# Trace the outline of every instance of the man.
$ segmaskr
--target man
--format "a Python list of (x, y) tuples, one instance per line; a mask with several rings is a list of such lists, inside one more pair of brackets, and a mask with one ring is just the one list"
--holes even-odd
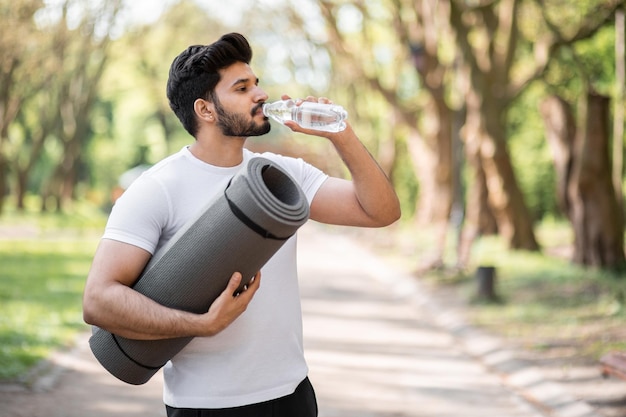
[[(157, 339), (193, 336), (193, 340), (164, 367), (164, 400), (169, 416), (317, 416), (317, 407), (303, 355), (301, 314), (296, 271), (296, 237), (290, 238), (254, 278), (245, 291), (233, 297), (242, 277), (237, 271), (233, 274), (227, 287), (205, 314), (195, 314), (164, 307), (130, 288), (156, 250), (162, 246), (217, 193), (223, 191), (230, 179), (254, 154), (243, 147), (246, 137), (266, 134), (271, 128), (262, 111), (262, 105), (268, 98), (249, 65), (253, 53), (246, 39), (241, 34), (231, 33), (208, 46), (191, 46), (177, 57), (171, 66), (167, 92), (171, 107), (195, 142), (157, 164), (137, 179), (118, 201), (113, 209), (87, 279), (83, 303), (85, 321), (124, 337), (138, 339)], [(310, 204), (310, 218), (323, 223), (381, 228), (396, 221), (400, 215), (398, 199), (386, 176), (361, 143), (349, 124), (343, 132), (331, 133), (303, 129), (292, 122), (286, 122), (293, 131), (324, 137), (331, 141), (352, 175), (352, 181), (330, 177), (300, 159), (289, 158), (269, 153), (263, 154), (286, 170), (302, 188)]]

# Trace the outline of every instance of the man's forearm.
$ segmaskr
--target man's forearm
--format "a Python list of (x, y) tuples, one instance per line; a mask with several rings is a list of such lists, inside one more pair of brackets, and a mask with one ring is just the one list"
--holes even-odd
[(102, 328), (110, 332), (127, 338), (139, 340), (151, 340), (181, 337), (204, 337), (213, 336), (225, 329), (244, 312), (260, 285), (261, 275), (259, 271), (246, 286), (244, 290), (233, 295), (239, 287), (242, 278), (240, 273), (236, 272), (231, 277), (225, 289), (211, 305), (207, 313), (197, 314), (166, 307), (120, 283), (109, 283), (97, 288), (92, 287), (84, 293), (83, 312), (85, 322)]
[(168, 308), (161, 305), (128, 287), (121, 285), (114, 285), (85, 301), (84, 316), (86, 322), (102, 328), (110, 332), (126, 338), (141, 340), (151, 340), (195, 336), (199, 333), (201, 315)]
[(393, 187), (385, 173), (356, 135), (349, 125), (343, 132), (329, 136), (329, 138), (351, 174), (356, 196), (364, 212), (373, 220), (383, 226), (393, 223), (400, 217), (400, 207), (398, 198)]

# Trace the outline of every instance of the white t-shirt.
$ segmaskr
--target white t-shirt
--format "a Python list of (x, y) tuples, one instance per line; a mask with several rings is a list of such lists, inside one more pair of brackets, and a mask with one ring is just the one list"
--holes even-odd
[[(164, 367), (164, 402), (169, 406), (181, 408), (228, 408), (262, 402), (291, 394), (307, 374), (308, 370), (303, 353), (301, 312), (296, 263), (296, 236), (292, 236), (262, 269), (262, 284), (245, 312), (227, 328), (214, 337), (196, 337)], [(239, 166), (226, 168), (209, 165), (194, 157), (186, 147), (181, 151), (161, 161), (136, 180), (116, 203), (109, 218), (103, 238), (125, 242), (142, 248), (154, 254), (162, 246), (191, 218), (219, 192), (223, 191), (230, 180), (252, 156), (259, 155), (244, 149), (244, 162)], [(310, 203), (327, 175), (302, 160), (269, 153), (259, 154), (276, 163), (288, 172), (301, 187)]]

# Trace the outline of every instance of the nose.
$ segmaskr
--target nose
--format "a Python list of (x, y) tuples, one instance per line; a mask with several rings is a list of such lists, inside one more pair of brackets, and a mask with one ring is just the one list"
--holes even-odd
[(261, 87), (257, 86), (256, 88), (255, 95), (255, 102), (266, 102), (269, 97), (267, 94)]

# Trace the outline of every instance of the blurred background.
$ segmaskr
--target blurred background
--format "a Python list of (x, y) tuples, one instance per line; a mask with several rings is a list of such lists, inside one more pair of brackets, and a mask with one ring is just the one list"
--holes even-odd
[[(253, 68), (273, 101), (285, 93), (293, 97), (326, 96), (348, 109), (350, 122), (389, 176), (402, 200), (403, 216), (399, 223), (381, 231), (355, 231), (375, 237), (376, 249), (421, 277), (473, 301), (473, 320), (539, 350), (561, 349), (552, 341), (561, 330), (569, 352), (593, 360), (610, 349), (626, 348), (623, 305), (626, 288), (624, 276), (624, 1), (614, 0), (357, 0), (230, 0), (226, 2), (179, 0), (0, 0), (0, 357), (0, 377), (15, 378), (54, 347), (67, 342), (65, 335), (81, 329), (80, 294), (90, 259), (110, 207), (130, 176), (192, 142), (169, 108), (164, 92), (169, 66), (176, 55), (191, 44), (208, 44), (231, 30), (244, 34), (254, 47)], [(248, 140), (249, 148), (300, 156), (335, 176), (347, 175), (331, 147), (322, 140), (296, 135), (276, 124), (269, 135)], [(480, 265), (497, 270), (498, 286), (476, 295), (470, 278)]]
[[(622, 1), (504, 1), (485, 5), (477, 1), (370, 1), (364, 2), (267, 0), (255, 2), (236, 0), (223, 4), (198, 1), (3, 1), (0, 37), (3, 58), (0, 97), (0, 210), (61, 212), (78, 202), (106, 208), (120, 175), (136, 166), (151, 164), (191, 142), (168, 107), (164, 92), (170, 61), (189, 44), (211, 42), (227, 31), (238, 31), (248, 36), (256, 52), (252, 64), (272, 100), (287, 92), (292, 96), (326, 95), (347, 107), (360, 136), (388, 173), (401, 196), (405, 221), (465, 225), (467, 241), (483, 233), (500, 233), (512, 248), (536, 250), (540, 247), (532, 227), (538, 222), (562, 218), (571, 223), (578, 239), (573, 257), (583, 265), (614, 266), (623, 262), (621, 205), (623, 162), (623, 52)], [(288, 131), (278, 128), (268, 137), (249, 141), (252, 147), (278, 146), (288, 152), (296, 149), (333, 174), (341, 175), (340, 165), (320, 140), (293, 141)]]

